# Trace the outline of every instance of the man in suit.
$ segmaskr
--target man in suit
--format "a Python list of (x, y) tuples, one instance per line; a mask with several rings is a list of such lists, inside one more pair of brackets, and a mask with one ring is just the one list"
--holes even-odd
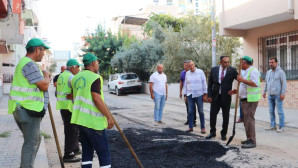
[(232, 89), (232, 85), (233, 81), (237, 79), (237, 77), (238, 73), (236, 69), (228, 65), (230, 64), (228, 56), (221, 56), (220, 59), (220, 66), (217, 66), (212, 68), (209, 76), (208, 85), (208, 101), (211, 102), (210, 117), (210, 129), (211, 127), (210, 133), (206, 138), (206, 139), (210, 139), (216, 136), (216, 127), (217, 115), (221, 107), (222, 111), (223, 121), (221, 133), (221, 138), (224, 142), (226, 140), (226, 136), (229, 122), (229, 114), (231, 102), (231, 96), (227, 93)]

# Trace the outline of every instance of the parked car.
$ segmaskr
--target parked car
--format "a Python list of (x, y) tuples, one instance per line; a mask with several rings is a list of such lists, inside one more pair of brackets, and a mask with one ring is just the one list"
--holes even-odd
[(110, 93), (114, 93), (118, 96), (124, 93), (129, 92), (140, 92), (141, 90), (142, 85), (139, 78), (138, 77), (135, 73), (117, 73), (119, 74), (114, 74), (109, 76), (108, 87), (108, 92)]

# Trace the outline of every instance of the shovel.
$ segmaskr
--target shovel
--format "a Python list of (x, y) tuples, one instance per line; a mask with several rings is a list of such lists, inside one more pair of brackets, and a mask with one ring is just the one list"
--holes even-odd
[[(234, 121), (233, 128), (233, 132), (232, 137), (231, 135), (226, 145), (229, 145), (230, 143), (233, 139), (235, 135), (235, 130), (237, 115), (237, 110), (238, 106), (239, 102), (238, 104), (239, 97), (238, 99), (239, 91), (240, 82), (237, 83), (237, 87), (236, 102), (235, 108)], [(238, 74), (240, 75), (241, 73), (242, 59), (240, 59), (240, 62), (238, 70)]]
[(65, 168), (63, 160), (61, 151), (59, 142), (56, 129), (54, 120), (51, 107), (50, 102), (48, 102), (48, 107), (51, 123), (53, 132), (55, 139), (57, 149), (60, 162), (61, 166), (61, 168)]

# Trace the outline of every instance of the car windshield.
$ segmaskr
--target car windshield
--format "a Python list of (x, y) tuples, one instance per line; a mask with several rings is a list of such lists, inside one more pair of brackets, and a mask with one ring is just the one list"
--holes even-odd
[(121, 75), (121, 79), (123, 80), (136, 79), (137, 77), (137, 75), (135, 74), (124, 74), (126, 75)]

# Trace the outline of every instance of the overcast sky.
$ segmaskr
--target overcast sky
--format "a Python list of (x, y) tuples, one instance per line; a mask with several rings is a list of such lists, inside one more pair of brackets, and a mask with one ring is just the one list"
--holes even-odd
[(46, 37), (51, 43), (50, 45), (53, 50), (71, 50), (72, 44), (76, 42), (80, 42), (80, 37), (84, 35), (86, 28), (90, 28), (88, 29), (92, 32), (99, 23), (108, 26), (112, 18), (112, 17), (126, 15), (137, 14), (140, 9), (145, 7), (151, 0), (82, 0), (39, 0), (37, 4), (38, 4), (39, 17), (42, 33), (42, 37)]

